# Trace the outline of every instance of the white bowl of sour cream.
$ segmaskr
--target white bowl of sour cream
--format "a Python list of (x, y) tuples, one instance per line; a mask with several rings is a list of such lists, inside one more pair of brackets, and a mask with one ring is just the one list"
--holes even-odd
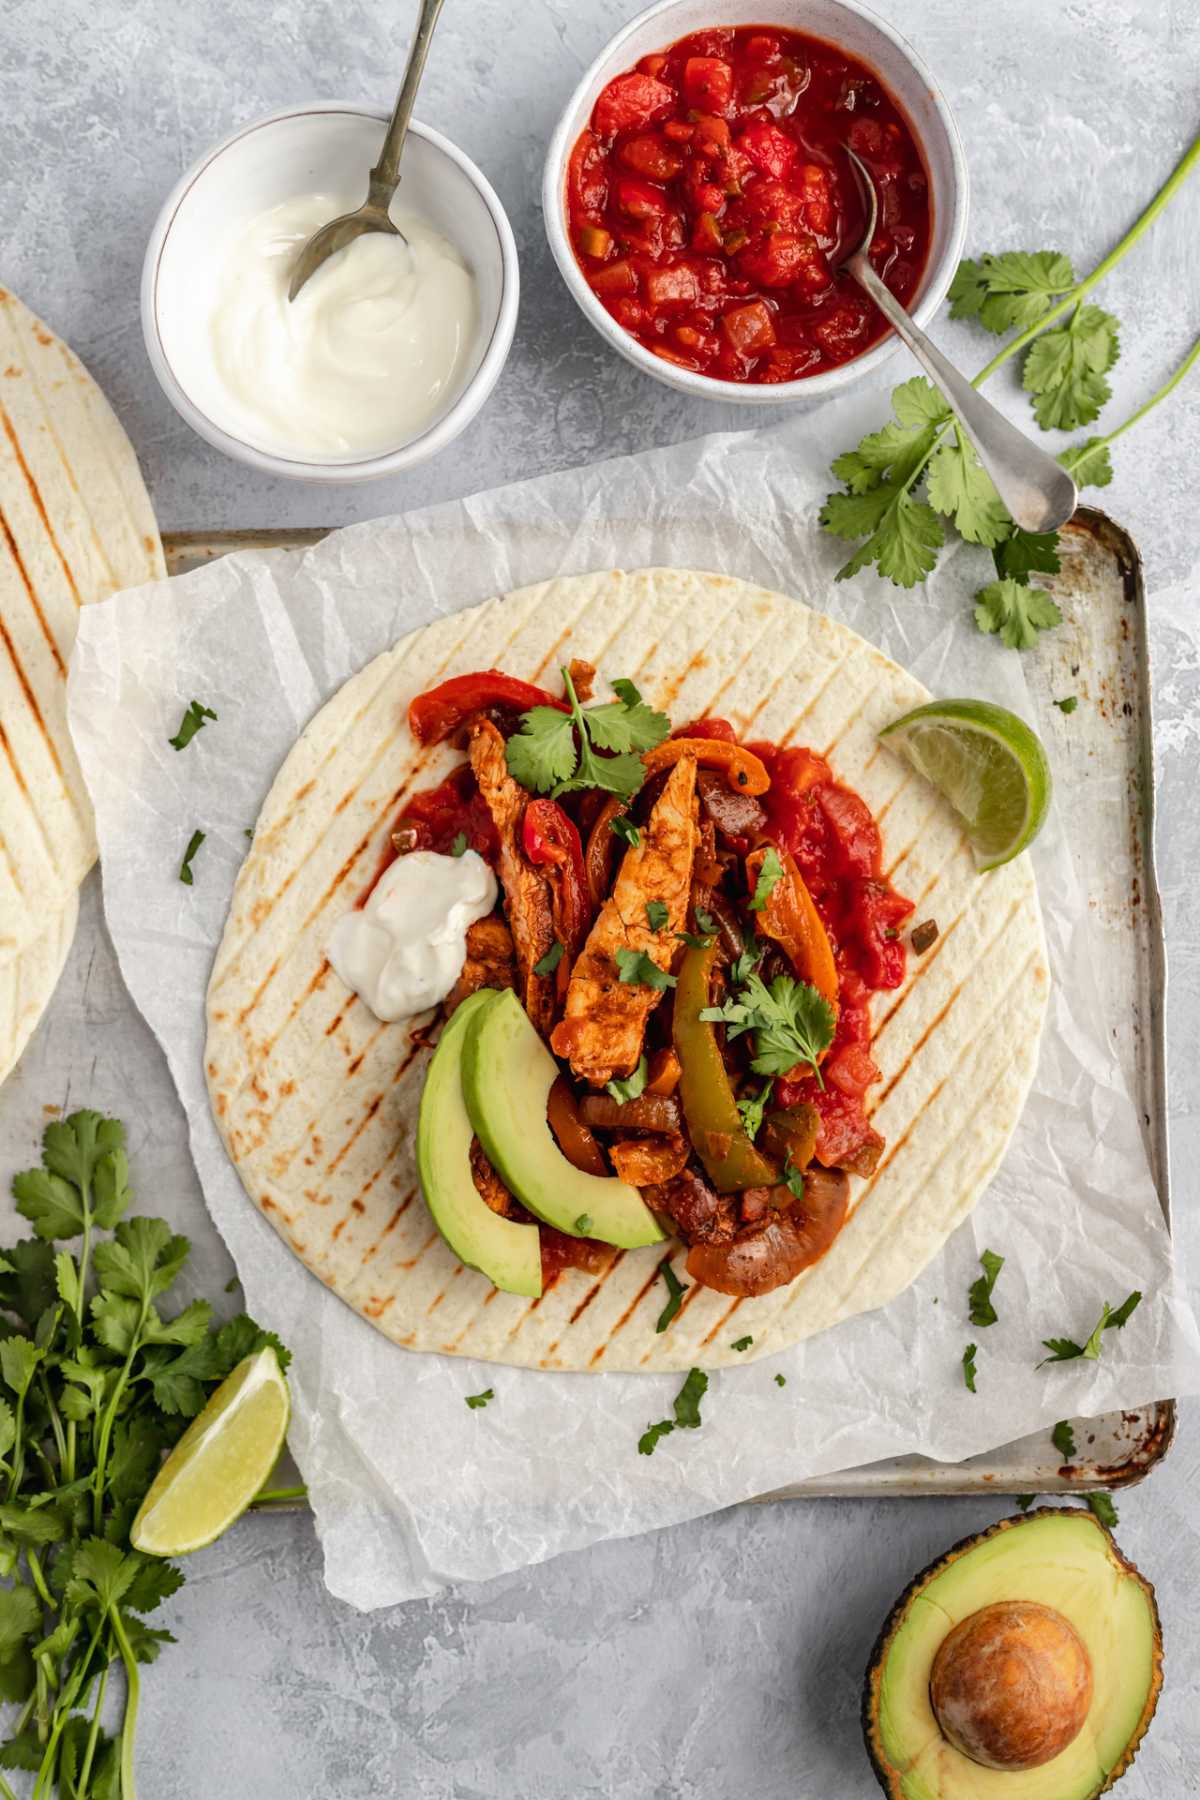
[(142, 275), (141, 312), (148, 355), (167, 398), (197, 433), (227, 454), (268, 473), (319, 482), (347, 483), (396, 474), (438, 452), (464, 429), (491, 393), (511, 346), (518, 305), (519, 270), (513, 233), (494, 190), (473, 163), (442, 135), (414, 121), (405, 147), (401, 184), (390, 211), (409, 243), (375, 234), (360, 239), (317, 271), (292, 303), (285, 296), (291, 262), (304, 240), (323, 222), (360, 204), (382, 138), (385, 116), (355, 105), (319, 102), (271, 115), (228, 137), (182, 177), (159, 215), (147, 249)]

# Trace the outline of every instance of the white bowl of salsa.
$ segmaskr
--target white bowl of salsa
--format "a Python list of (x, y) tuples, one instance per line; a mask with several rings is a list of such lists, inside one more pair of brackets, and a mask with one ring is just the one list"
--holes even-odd
[(564, 111), (549, 146), (542, 193), (547, 234), (557, 265), (580, 308), (605, 339), (633, 365), (687, 394), (772, 406), (826, 397), (878, 367), (899, 343), (878, 312), (836, 263), (862, 234), (862, 202), (844, 147), (853, 148), (872, 171), (882, 203), (870, 259), (917, 321), (927, 325), (944, 297), (963, 251), (969, 178), (958, 130), (944, 96), (924, 62), (890, 24), (852, 0), (661, 0), (617, 33), (588, 69)]

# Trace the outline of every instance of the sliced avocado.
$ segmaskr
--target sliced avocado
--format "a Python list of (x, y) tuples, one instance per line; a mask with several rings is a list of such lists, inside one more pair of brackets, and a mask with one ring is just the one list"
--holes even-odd
[(419, 1181), (432, 1219), (451, 1250), (466, 1265), (477, 1269), (504, 1291), (538, 1298), (542, 1292), (542, 1267), (538, 1226), (518, 1223), (489, 1209), (472, 1181), (470, 1154), (473, 1132), (462, 1091), (462, 1055), (471, 1022), (495, 995), (488, 989), (471, 995), (457, 1008), (444, 1029), (426, 1077), (419, 1112), (416, 1144)]
[[(869, 1754), (882, 1787), (893, 1800), (1088, 1800), (1106, 1790), (1128, 1768), (1153, 1715), (1162, 1681), (1161, 1631), (1152, 1587), (1120, 1553), (1110, 1536), (1091, 1513), (1073, 1509), (1043, 1509), (1003, 1521), (980, 1535), (965, 1539), (916, 1578), (890, 1614), (874, 1650), (864, 1688), (863, 1721)], [(963, 1720), (935, 1712), (931, 1681), (940, 1648), (962, 1622), (1021, 1611), (1012, 1602), (1034, 1602), (1031, 1612), (1042, 1615), (1050, 1608), (1069, 1642), (1082, 1645), (1091, 1674), (1091, 1696), (1066, 1747), (1037, 1764), (980, 1762), (952, 1743), (943, 1728), (957, 1729)], [(995, 1717), (995, 1702), (1012, 1703), (994, 1684), (985, 1695)]]
[(536, 1216), (567, 1235), (590, 1237), (619, 1247), (634, 1248), (660, 1242), (664, 1236), (636, 1188), (613, 1177), (596, 1176), (577, 1169), (561, 1152), (547, 1123), (547, 1098), (559, 1068), (511, 989), (491, 994), (471, 1018), (463, 1055), (463, 1091), (470, 1120), (486, 1154), (513, 1194)]

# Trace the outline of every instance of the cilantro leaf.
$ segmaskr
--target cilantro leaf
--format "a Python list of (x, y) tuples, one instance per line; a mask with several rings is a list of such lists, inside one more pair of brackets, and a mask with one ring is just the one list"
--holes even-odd
[(1030, 649), (1037, 641), (1039, 633), (1061, 623), (1062, 615), (1058, 605), (1045, 590), (1023, 584), (1015, 579), (1007, 577), (989, 584), (977, 592), (974, 613), (976, 627), (985, 634), (996, 633), (1007, 647), (1018, 650)]
[(590, 1233), (593, 1222), (591, 1217), (588, 1213), (583, 1213), (576, 1218), (574, 1222), (575, 1231), (584, 1236), (586, 1236)]
[(166, 740), (178, 752), (185, 748), (204, 726), (207, 720), (217, 721), (218, 716), (216, 712), (194, 698), (186, 708), (176, 735)]
[(24, 1398), (37, 1371), (38, 1365), (43, 1361), (45, 1353), (26, 1337), (13, 1335), (0, 1342), (0, 1374), (6, 1384), (16, 1395), (19, 1400)]
[(637, 847), (640, 843), (640, 831), (634, 822), (624, 813), (618, 813), (610, 822), (610, 830), (630, 847)]
[(549, 976), (556, 970), (565, 952), (563, 943), (556, 939), (549, 949), (533, 966), (533, 972), (540, 976)]
[(784, 867), (774, 846), (767, 846), (749, 905), (750, 912), (758, 912), (764, 910), (771, 893), (784, 874)]
[(969, 1343), (963, 1352), (962, 1361), (963, 1378), (966, 1387), (973, 1394), (977, 1392), (976, 1383), (976, 1367), (975, 1362), (977, 1347), (974, 1343)]
[(615, 958), (620, 982), (646, 986), (659, 991), (676, 986), (678, 978), (661, 969), (646, 952), (633, 950), (627, 947), (616, 950)]
[(1065, 715), (1071, 715), (1078, 707), (1078, 698), (1072, 695), (1061, 699), (1053, 700), (1052, 704)]
[(961, 263), (950, 287), (951, 318), (975, 317), (986, 329), (999, 335), (1034, 324), (1050, 307), (1053, 301), (1076, 284), (1070, 259), (1058, 252), (1043, 251), (989, 254)]
[(1015, 1502), (1019, 1510), (1024, 1513), (1028, 1511), (1036, 1498), (1035, 1494), (1030, 1493), (1028, 1494), (1022, 1494), (1015, 1497)]
[(91, 1537), (80, 1544), (74, 1552), (66, 1595), (70, 1603), (81, 1610), (97, 1610), (103, 1616), (118, 1605), (137, 1574), (139, 1559), (136, 1552), (125, 1554), (115, 1545), (104, 1539)]
[(956, 426), (952, 436), (944, 441), (934, 453), (928, 467), (927, 489), (929, 500), (937, 511), (953, 518), (960, 535), (966, 540), (991, 548), (1001, 543), (1011, 531), (1012, 522), (991, 480), (980, 463), (974, 447), (961, 429)]
[(1076, 1442), (1070, 1421), (1062, 1420), (1053, 1427), (1052, 1442), (1065, 1462), (1072, 1462), (1076, 1454)]
[(206, 833), (198, 828), (191, 835), (180, 865), (178, 876), (179, 881), (185, 885), (194, 886), (194, 877), (191, 865), (195, 856), (206, 837)]
[(1113, 471), (1107, 438), (1092, 437), (1079, 445), (1070, 447), (1061, 453), (1058, 459), (1062, 465), (1074, 478), (1079, 487), (1091, 486), (1104, 487), (1110, 484), (1113, 478)]
[(13, 1178), (12, 1189), (17, 1201), (17, 1209), (33, 1226), (35, 1233), (48, 1241), (73, 1238), (83, 1231), (85, 1222), (83, 1201), (78, 1189), (66, 1180), (42, 1168), (27, 1171)]
[[(914, 500), (911, 493), (901, 486), (886, 484), (887, 502), (867, 540), (837, 573), (836, 580), (847, 579), (874, 562), (881, 576), (902, 587), (914, 587), (933, 571), (945, 535), (936, 512), (927, 503)], [(844, 530), (847, 520), (841, 511), (830, 512), (832, 502), (844, 497), (831, 496), (821, 516), (821, 522), (841, 536), (858, 536), (860, 529)]]
[(673, 1269), (668, 1256), (658, 1265), (658, 1273), (662, 1276), (668, 1292), (668, 1298), (656, 1324), (656, 1333), (664, 1333), (680, 1310), (683, 1298), (689, 1284), (680, 1282)]
[(751, 1141), (755, 1139), (762, 1124), (765, 1110), (774, 1086), (774, 1080), (766, 1080), (756, 1094), (748, 1094), (738, 1098), (736, 1103), (743, 1127)]
[(623, 681), (611, 683), (621, 697), (618, 701), (590, 707), (584, 711), (588, 734), (597, 747), (612, 751), (643, 751), (653, 748), (670, 734), (670, 721), (666, 714), (655, 710), (642, 701), (632, 683)]
[(291, 1361), (291, 1354), (274, 1333), (260, 1327), (253, 1318), (243, 1312), (221, 1327), (216, 1335), (218, 1362), (218, 1375), (221, 1379), (248, 1356), (270, 1346), (275, 1352), (281, 1372), (286, 1373)]
[(541, 706), (522, 714), (519, 731), (508, 739), (506, 747), (507, 769), (514, 780), (531, 792), (545, 793), (574, 774), (577, 758), (573, 717), (556, 708)]
[(756, 972), (750, 975), (742, 991), (754, 1013), (755, 1043), (751, 1066), (755, 1073), (772, 1076), (786, 1075), (800, 1063), (808, 1063), (821, 1086), (818, 1058), (832, 1044), (836, 1021), (830, 1004), (814, 987), (785, 974), (777, 975), (767, 987)]
[(746, 1335), (732, 1342), (731, 1347), (734, 1351), (741, 1352), (752, 1346), (754, 1340), (751, 1335)]
[(669, 909), (664, 902), (657, 900), (651, 900), (646, 903), (645, 909), (647, 920), (651, 930), (657, 933), (663, 929), (669, 920)]
[(997, 1315), (991, 1297), (998, 1275), (1004, 1264), (1005, 1258), (985, 1248), (979, 1259), (985, 1273), (972, 1283), (969, 1290), (970, 1322), (977, 1327), (987, 1327), (997, 1322)]
[(781, 1388), (786, 1386), (786, 1377), (781, 1373), (776, 1373), (774, 1376), (774, 1381), (777, 1386)]
[(161, 1219), (138, 1216), (117, 1224), (114, 1240), (97, 1244), (94, 1254), (95, 1268), (103, 1287), (112, 1293), (139, 1299), (152, 1299), (168, 1290), (187, 1260), (191, 1245), (186, 1238), (172, 1233), (170, 1226)]
[(1056, 532), (1034, 534), (1016, 526), (1009, 536), (993, 548), (993, 558), (998, 575), (1024, 582), (1030, 573), (1059, 573), (1061, 566), (1058, 550), (1058, 536)]
[(729, 978), (734, 988), (744, 984), (761, 963), (768, 947), (759, 941), (752, 930), (746, 937), (743, 950), (730, 966)]
[(475, 1410), (485, 1407), (494, 1397), (494, 1390), (490, 1387), (478, 1394), (464, 1397), (468, 1408)]
[(709, 1385), (709, 1375), (697, 1368), (691, 1368), (673, 1404), (675, 1425), (681, 1429), (696, 1429), (701, 1425), (700, 1406)]
[(1114, 316), (1093, 305), (1078, 306), (1067, 324), (1045, 332), (1034, 341), (1026, 357), (1023, 380), (1024, 389), (1034, 395), (1034, 412), (1042, 429), (1072, 429), (1095, 420), (1112, 391), (1105, 375), (1119, 357), (1118, 323)]
[(674, 1431), (675, 1427), (672, 1420), (661, 1420), (647, 1428), (638, 1441), (638, 1454), (648, 1456), (653, 1454), (659, 1441)]
[(643, 1054), (635, 1068), (629, 1076), (623, 1079), (613, 1079), (606, 1084), (606, 1090), (614, 1100), (621, 1104), (638, 1098), (644, 1090), (648, 1076), (647, 1058)]
[(805, 1197), (805, 1177), (804, 1170), (800, 1168), (794, 1163), (789, 1155), (785, 1161), (782, 1173), (785, 1183), (795, 1198), (802, 1201)]
[(1119, 1516), (1110, 1495), (1102, 1491), (1093, 1491), (1085, 1494), (1087, 1505), (1096, 1518), (1108, 1529), (1114, 1529), (1119, 1521)]
[(924, 376), (913, 376), (893, 390), (891, 400), (896, 417), (902, 425), (938, 425), (950, 417), (950, 408), (940, 390)]
[(1084, 1345), (1080, 1345), (1073, 1340), (1062, 1338), (1043, 1340), (1043, 1345), (1052, 1352), (1040, 1365), (1077, 1359), (1098, 1360), (1101, 1354), (1103, 1332), (1109, 1329), (1123, 1327), (1140, 1303), (1143, 1294), (1138, 1290), (1133, 1290), (1117, 1309), (1112, 1309), (1104, 1302), (1100, 1318)]
[(1105, 1307), (1107, 1315), (1103, 1322), (1103, 1329), (1123, 1328), (1140, 1303), (1143, 1296), (1140, 1290), (1133, 1290), (1117, 1309), (1110, 1311)]
[(453, 858), (461, 858), (469, 847), (465, 832), (459, 831), (455, 836), (452, 843), (450, 853)]

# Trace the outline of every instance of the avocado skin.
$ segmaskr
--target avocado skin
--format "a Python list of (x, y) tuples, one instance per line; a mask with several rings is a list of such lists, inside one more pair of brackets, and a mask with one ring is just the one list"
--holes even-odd
[(1139, 1583), (1148, 1600), (1154, 1628), (1153, 1676), (1145, 1705), (1124, 1753), (1089, 1800), (1109, 1791), (1132, 1764), (1155, 1711), (1163, 1682), (1162, 1628), (1154, 1587), (1121, 1552), (1111, 1535), (1094, 1515), (1077, 1508), (1041, 1507), (1005, 1518), (980, 1532), (966, 1536), (913, 1577), (895, 1602), (877, 1636), (863, 1679), (861, 1719), (866, 1750), (876, 1777), (888, 1800), (904, 1800), (901, 1774), (886, 1757), (879, 1730), (879, 1702), (884, 1666), (891, 1644), (912, 1602), (929, 1582), (978, 1546), (1001, 1533), (1022, 1527), (1026, 1522), (1065, 1513), (1075, 1519), (1084, 1518), (1108, 1539), (1109, 1546), (1124, 1571)]

